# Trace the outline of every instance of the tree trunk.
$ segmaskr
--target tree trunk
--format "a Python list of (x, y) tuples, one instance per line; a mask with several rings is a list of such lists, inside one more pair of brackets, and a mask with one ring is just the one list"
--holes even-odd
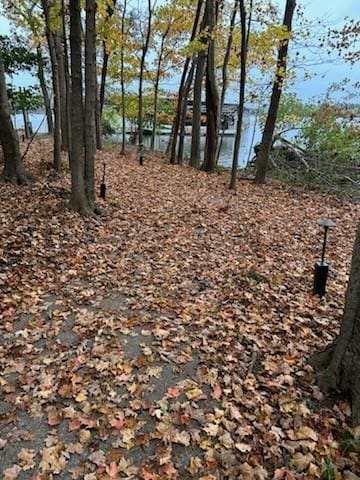
[(24, 124), (25, 137), (26, 139), (30, 139), (32, 135), (32, 130), (28, 112), (26, 109), (22, 109), (23, 118)]
[(216, 13), (215, 0), (206, 0), (207, 19), (206, 24), (209, 31), (209, 38), (207, 55), (206, 76), (206, 103), (207, 125), (207, 130), (204, 161), (203, 169), (210, 173), (215, 172), (216, 162), (216, 156), (218, 137), (219, 100), (218, 95), (218, 91), (216, 82), (215, 63), (215, 42), (213, 37), (213, 33), (216, 25)]
[(92, 215), (93, 211), (87, 196), (85, 181), (85, 164), (84, 141), (84, 118), (83, 97), (82, 74), (82, 64), (81, 17), (80, 0), (70, 0), (70, 39), (71, 61), (71, 124), (72, 138), (70, 154), (71, 176), (71, 190), (70, 207), (74, 210), (87, 215)]
[(188, 99), (191, 86), (194, 74), (196, 64), (196, 60), (194, 57), (186, 80), (184, 86), (182, 102), (181, 107), (181, 112), (179, 130), (179, 142), (177, 158), (177, 164), (182, 164), (183, 160), (184, 143), (185, 133), (185, 128), (187, 112)]
[(157, 124), (158, 97), (159, 84), (160, 80), (160, 75), (163, 55), (164, 49), (164, 43), (167, 35), (169, 31), (169, 27), (166, 32), (162, 35), (160, 49), (157, 64), (156, 76), (154, 88), (154, 94), (153, 117), (153, 125), (151, 137), (151, 150), (155, 150), (154, 149)]
[(125, 92), (124, 69), (124, 49), (125, 27), (125, 19), (127, 4), (127, 0), (124, 0), (122, 13), (121, 24), (121, 36), (122, 40), (121, 44), (120, 67), (120, 79), (121, 87), (122, 109), (122, 141), (121, 154), (125, 156), (126, 129), (126, 123), (125, 116), (126, 118), (125, 103)]
[[(108, 64), (110, 55), (106, 47), (106, 42), (105, 39), (102, 43), (103, 59), (101, 74), (100, 93), (99, 98), (100, 106), (99, 104), (100, 114), (100, 119), (101, 121), (104, 104), (105, 96), (106, 79), (107, 77)], [(116, 0), (113, 0), (113, 5), (111, 6), (109, 5), (107, 9), (107, 19), (109, 19), (113, 16), (116, 3)]]
[[(185, 61), (181, 78), (179, 87), (178, 94), (177, 106), (175, 116), (172, 127), (170, 149), (170, 163), (175, 165), (176, 159), (176, 150), (179, 128), (182, 109), (182, 105), (184, 92), (184, 87), (191, 58), (192, 57), (188, 56)], [(198, 0), (192, 31), (190, 41), (190, 43), (193, 42), (196, 36), (201, 13), (202, 8), (204, 0)]]
[(53, 160), (54, 169), (59, 173), (61, 169), (61, 109), (60, 96), (59, 73), (59, 69), (56, 52), (54, 35), (50, 27), (51, 20), (50, 15), (50, 8), (48, 0), (41, 0), (45, 21), (46, 35), (48, 44), (52, 70), (53, 99), (54, 109), (54, 137)]
[(139, 81), (139, 85), (138, 102), (139, 100), (138, 109), (138, 145), (141, 147), (143, 144), (143, 78), (145, 66), (145, 61), (149, 45), (151, 33), (152, 11), (151, 0), (148, 0), (148, 17), (147, 30), (145, 35), (145, 39), (144, 43), (142, 47), (142, 51), (140, 67)]
[(360, 426), (360, 223), (359, 223), (353, 251), (349, 282), (346, 294), (344, 312), (342, 320), (340, 333), (336, 340), (324, 351), (320, 352), (313, 357), (312, 363), (317, 373), (318, 379), (318, 383), (324, 392), (336, 391), (346, 395), (350, 395), (352, 407), (352, 420), (354, 426)]
[(240, 57), (241, 66), (240, 79), (240, 87), (238, 111), (237, 125), (234, 145), (232, 166), (231, 179), (229, 188), (235, 191), (236, 187), (237, 179), (238, 162), (240, 147), (242, 131), (243, 118), (245, 99), (246, 73), (247, 47), (248, 49), (247, 40), (248, 37), (246, 29), (246, 13), (244, 0), (240, 0), (241, 35), (241, 48)]
[(206, 50), (198, 52), (198, 56), (194, 83), (193, 104), (192, 125), (192, 129), (190, 165), (193, 167), (198, 168), (200, 167), (200, 147), (201, 125), (202, 90), (203, 79), (205, 71), (206, 57)]
[(24, 184), (29, 183), (31, 177), (24, 171), (17, 134), (13, 126), (10, 111), (10, 107), (7, 92), (4, 65), (1, 49), (0, 51), (0, 126), (0, 142), (3, 150), (4, 158), (4, 168), (0, 178), (1, 180), (18, 184)]
[(86, 189), (88, 200), (91, 206), (94, 207), (95, 203), (94, 178), (96, 145), (95, 140), (95, 116), (96, 82), (96, 24), (95, 20), (96, 8), (96, 0), (86, 0), (86, 25), (85, 48), (85, 177)]
[(170, 163), (175, 165), (176, 161), (176, 149), (180, 122), (184, 92), (184, 87), (190, 62), (190, 57), (187, 57), (185, 61), (179, 88), (177, 104), (175, 116), (172, 127), (170, 149)]
[(207, 36), (203, 34), (206, 24), (205, 11), (200, 28), (200, 42), (203, 44), (204, 48), (198, 52), (195, 77), (194, 83), (193, 102), (192, 132), (191, 146), (190, 165), (196, 168), (200, 168), (200, 146), (201, 124), (202, 91), (203, 79), (205, 73), (206, 57)]
[(42, 93), (43, 99), (46, 115), (48, 128), (48, 133), (53, 134), (54, 129), (50, 98), (49, 95), (45, 79), (44, 70), (44, 63), (41, 51), (41, 47), (39, 45), (37, 48), (37, 74), (39, 81)]
[(109, 54), (106, 49), (106, 42), (104, 41), (102, 42), (103, 60), (101, 72), (100, 89), (99, 99), (100, 105), (100, 119), (102, 118), (102, 114), (104, 105), (105, 95), (105, 88), (107, 75), (109, 56)]
[[(256, 160), (256, 169), (255, 184), (265, 184), (269, 161), (269, 157), (272, 141), (282, 89), (283, 83), (285, 77), (286, 71), (287, 58), (289, 39), (285, 39), (281, 43), (278, 53), (277, 65), (277, 69), (272, 91), (271, 99), (267, 117), (263, 132), (261, 144)], [(296, 4), (296, 0), (287, 0), (286, 5), (283, 23), (283, 25), (290, 34), (292, 27), (292, 20)]]
[(66, 86), (65, 75), (64, 54), (62, 40), (62, 34), (60, 30), (59, 30), (54, 33), (55, 46), (58, 66), (59, 78), (60, 106), (61, 118), (61, 151), (68, 151), (69, 146), (68, 133), (69, 130), (68, 125), (67, 107), (66, 98)]
[[(235, 0), (233, 8), (230, 19), (230, 25), (229, 32), (222, 70), (222, 87), (220, 101), (219, 114), (220, 120), (222, 117), (223, 109), (224, 105), (228, 82), (228, 66), (230, 58), (231, 50), (233, 42), (233, 33), (235, 25), (235, 22), (239, 0)], [(225, 128), (223, 128), (221, 134), (219, 144), (217, 149), (216, 162), (218, 163), (219, 158), (224, 136)]]
[(69, 151), (71, 144), (70, 114), (70, 82), (69, 63), (68, 44), (66, 28), (66, 22), (65, 17), (66, 13), (65, 4), (65, 0), (61, 0), (62, 10), (61, 12), (62, 16), (62, 39), (63, 43), (64, 65), (65, 85), (66, 107), (67, 129), (68, 151)]
[(100, 106), (99, 91), (98, 84), (97, 75), (95, 75), (95, 127), (96, 143), (96, 147), (98, 150), (102, 150), (102, 132), (101, 123)]

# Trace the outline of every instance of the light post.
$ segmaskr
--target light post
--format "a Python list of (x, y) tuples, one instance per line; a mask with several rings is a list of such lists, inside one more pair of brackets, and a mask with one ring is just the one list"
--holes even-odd
[(315, 263), (314, 274), (314, 278), (313, 295), (318, 295), (322, 297), (326, 294), (326, 286), (328, 275), (329, 269), (329, 265), (325, 261), (325, 257), (327, 240), (328, 230), (336, 225), (332, 220), (326, 219), (322, 219), (317, 221), (318, 225), (324, 228), (324, 232), (322, 252), (321, 261)]
[(103, 173), (102, 182), (100, 185), (100, 199), (101, 197), (104, 201), (106, 197), (106, 186), (105, 179), (106, 169), (106, 165), (104, 161), (103, 168)]
[(144, 164), (143, 147), (143, 146), (142, 142), (139, 146), (139, 163), (142, 167)]

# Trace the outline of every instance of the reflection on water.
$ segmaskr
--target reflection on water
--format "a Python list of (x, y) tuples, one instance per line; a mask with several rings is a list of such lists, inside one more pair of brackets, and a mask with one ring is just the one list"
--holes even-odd
[[(253, 155), (251, 146), (254, 129), (255, 116), (250, 112), (247, 111), (245, 114), (243, 131), (239, 155), (239, 167), (244, 167), (248, 161), (249, 155), (251, 159)], [(231, 167), (234, 138), (234, 136), (224, 136), (218, 164), (225, 167)], [(169, 135), (157, 135), (155, 139), (155, 149), (161, 151), (165, 151), (169, 140)], [(34, 113), (29, 115), (32, 123), (33, 131), (35, 132), (45, 117), (43, 113)], [(184, 156), (189, 158), (191, 149), (191, 136), (185, 136), (184, 143)], [(14, 119), (16, 128), (23, 128), (23, 122), (22, 115), (16, 115)], [(255, 128), (254, 144), (260, 141), (260, 132), (258, 127)], [(48, 128), (45, 120), (38, 131), (41, 133), (46, 133)], [(202, 136), (200, 140), (201, 153), (204, 154), (205, 142), (205, 136)], [(145, 148), (150, 148), (150, 136), (144, 136), (144, 144)], [(112, 137), (112, 140), (121, 142), (121, 134), (117, 134)]]

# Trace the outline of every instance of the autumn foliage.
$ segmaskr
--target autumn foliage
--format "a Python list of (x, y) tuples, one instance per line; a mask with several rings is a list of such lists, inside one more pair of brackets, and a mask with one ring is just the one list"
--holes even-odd
[[(166, 165), (162, 159), (147, 156), (141, 168), (134, 153), (122, 158), (115, 150), (98, 153), (96, 186), (101, 180), (102, 161), (107, 163), (108, 196), (105, 217), (84, 218), (66, 208), (70, 189), (68, 176), (58, 179), (48, 169), (51, 158), (49, 143), (33, 143), (25, 166), (39, 177), (31, 187), (0, 186), (1, 219), (0, 328), (0, 471), (3, 479), (163, 479), (319, 479), (322, 473), (333, 471), (335, 479), (355, 479), (360, 466), (354, 434), (348, 427), (350, 408), (344, 400), (324, 401), (308, 362), (310, 353), (327, 344), (338, 332), (357, 212), (356, 205), (327, 195), (297, 190), (274, 183), (259, 188), (243, 180), (236, 194), (227, 190), (228, 174), (211, 176), (189, 168)], [(320, 217), (331, 217), (338, 225), (330, 237), (329, 256), (331, 275), (327, 299), (322, 301), (311, 296), (312, 267), (320, 252), (321, 234), (315, 221)]]

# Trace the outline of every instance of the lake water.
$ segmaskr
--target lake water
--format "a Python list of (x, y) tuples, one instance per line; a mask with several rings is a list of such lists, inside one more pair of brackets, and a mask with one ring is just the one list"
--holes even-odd
[[(255, 115), (247, 111), (244, 117), (244, 122), (242, 138), (239, 155), (239, 167), (244, 167), (247, 163), (248, 159), (253, 157), (253, 151), (252, 146), (259, 142), (261, 137), (261, 133), (257, 125), (254, 132)], [(232, 161), (232, 156), (234, 140), (234, 136), (224, 136), (218, 164), (225, 167), (231, 167)], [(39, 133), (47, 133), (47, 123), (43, 113), (30, 113), (30, 119), (34, 133), (39, 127)], [(155, 149), (161, 151), (165, 151), (169, 140), (169, 135), (157, 135), (155, 139)], [(191, 149), (191, 136), (185, 136), (184, 145), (184, 155), (189, 158)], [(23, 119), (21, 113), (12, 117), (16, 128), (24, 128)], [(145, 148), (150, 148), (150, 136), (144, 136), (144, 144)], [(200, 141), (201, 145), (201, 151), (204, 152), (205, 142), (205, 136), (202, 136)], [(112, 137), (113, 140), (120, 142), (120, 133)], [(252, 145), (253, 136), (254, 134), (254, 140)]]

